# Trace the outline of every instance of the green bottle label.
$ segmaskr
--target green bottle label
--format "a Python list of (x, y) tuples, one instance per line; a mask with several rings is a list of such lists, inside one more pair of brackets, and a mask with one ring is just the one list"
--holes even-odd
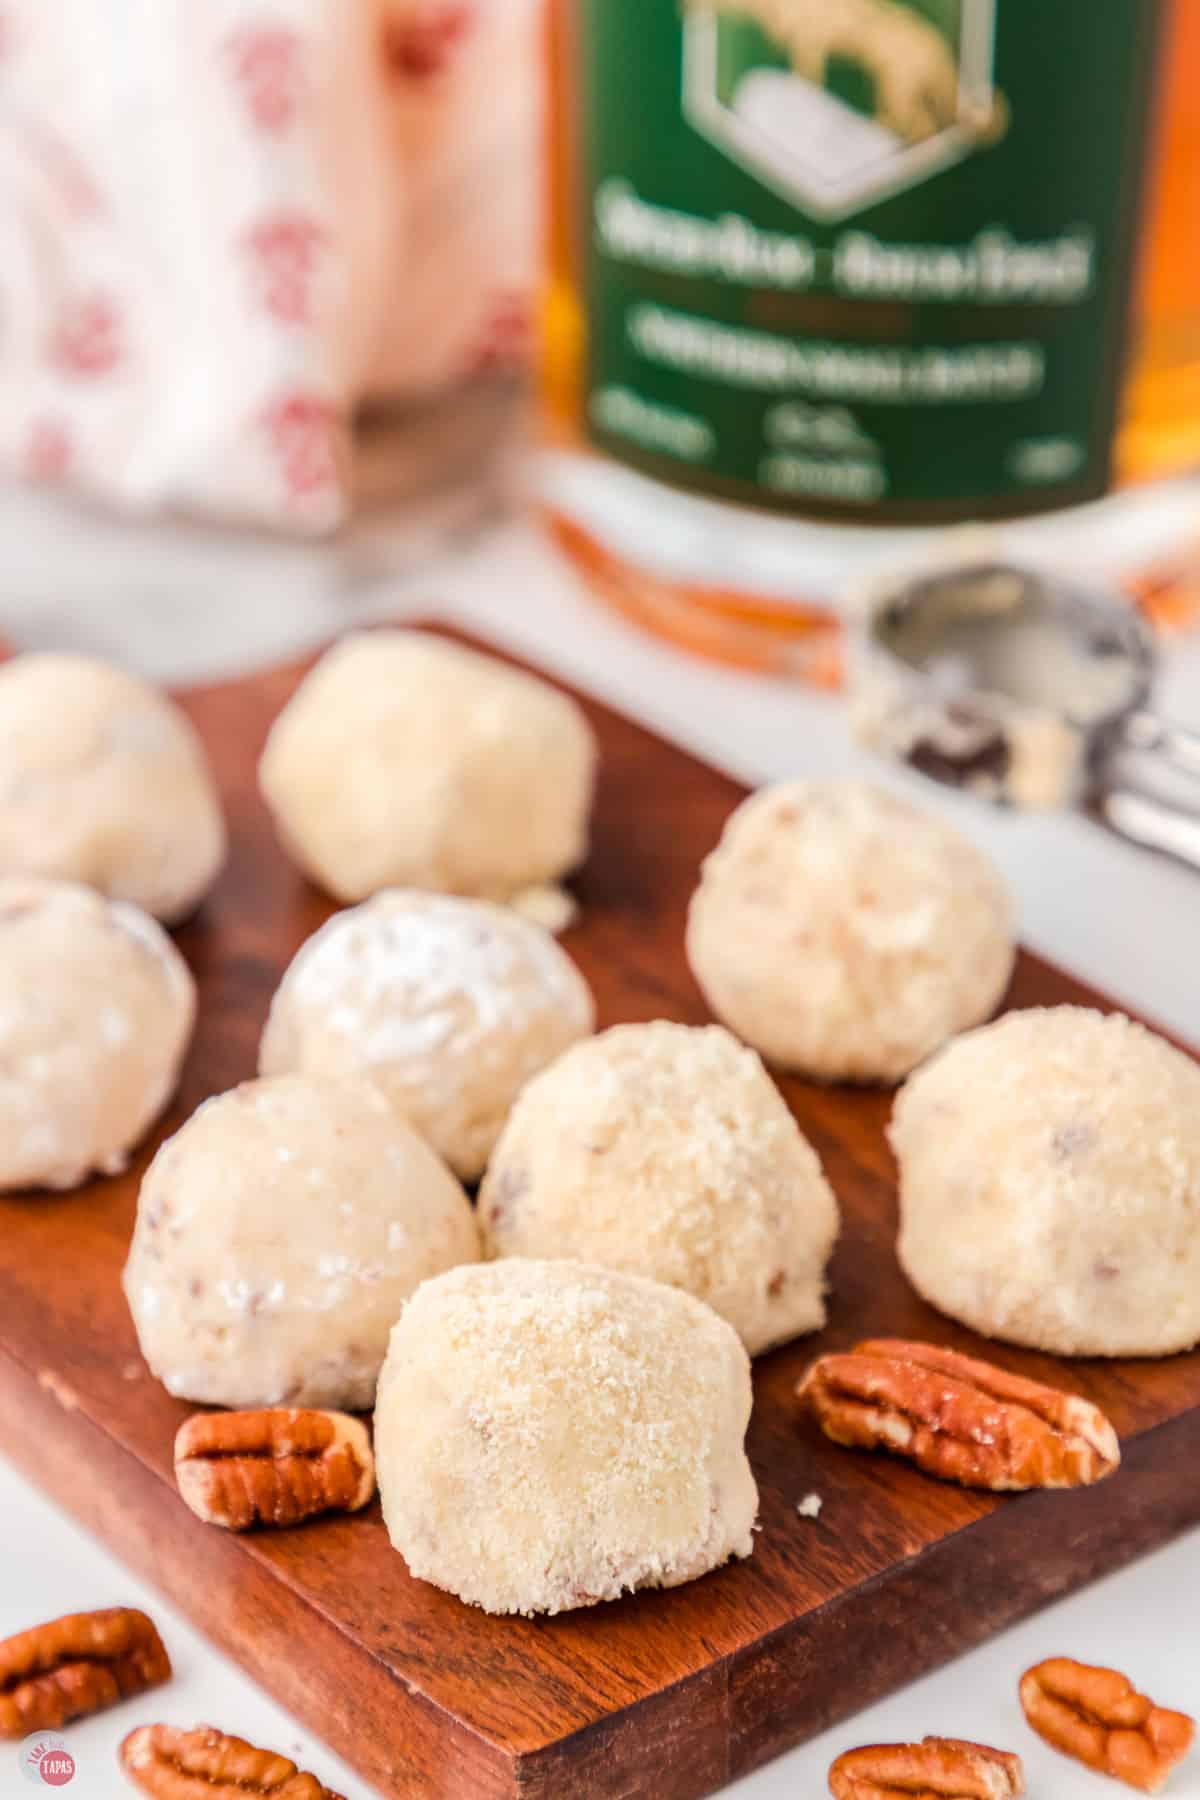
[(581, 278), (588, 315), (587, 432), (607, 454), (679, 486), (786, 511), (906, 519), (1036, 510), (1093, 498), (1108, 488), (1130, 308), (1162, 0), (577, 0), (575, 35)]

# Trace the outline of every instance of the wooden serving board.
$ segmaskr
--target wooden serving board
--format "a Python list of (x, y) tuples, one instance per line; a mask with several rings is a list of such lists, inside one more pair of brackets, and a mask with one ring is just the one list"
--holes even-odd
[[(815, 1351), (880, 1333), (924, 1337), (978, 1351), (984, 1347), (918, 1301), (894, 1261), (895, 1201), (885, 1093), (816, 1088), (790, 1079), (782, 1087), (836, 1187), (844, 1216), (827, 1331), (759, 1360), (749, 1448), (761, 1493), (761, 1529), (753, 1558), (686, 1587), (536, 1622), (490, 1618), (413, 1579), (388, 1543), (378, 1511), (281, 1533), (236, 1538), (198, 1523), (178, 1499), (171, 1475), (172, 1435), (189, 1408), (167, 1397), (142, 1364), (118, 1283), (149, 1143), (129, 1173), (67, 1196), (0, 1199), (0, 1446), (388, 1796), (502, 1797), (639, 1796), (676, 1800), (708, 1793), (1038, 1607), (1200, 1520), (1200, 1356), (1146, 1363), (1073, 1363), (999, 1349), (996, 1361), (1083, 1392), (1110, 1412), (1125, 1443), (1125, 1465), (1115, 1480), (1082, 1492), (995, 1499), (936, 1484), (893, 1459), (836, 1450), (795, 1414), (793, 1384)], [(601, 1022), (707, 1017), (683, 957), (684, 912), (701, 863), (742, 789), (606, 708), (585, 702), (604, 749), (592, 856), (578, 883), (583, 918), (564, 940), (595, 988)], [(156, 1137), (174, 1129), (204, 1097), (251, 1075), (270, 995), (288, 959), (331, 910), (278, 851), (255, 789), (255, 762), (268, 726), (304, 671), (298, 666), (185, 697), (219, 772), (232, 829), (232, 858), (216, 892), (178, 939), (200, 982), (200, 1024), (179, 1097)], [(1103, 1002), (1032, 956), (1021, 957), (1010, 1003)], [(819, 1521), (798, 1519), (796, 1502), (815, 1489), (825, 1501)], [(137, 1713), (173, 1718), (169, 1688)]]

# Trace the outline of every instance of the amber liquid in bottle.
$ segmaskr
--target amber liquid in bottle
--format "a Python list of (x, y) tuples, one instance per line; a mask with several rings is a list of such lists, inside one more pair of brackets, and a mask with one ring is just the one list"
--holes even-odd
[[(1148, 171), (1138, 224), (1138, 261), (1113, 466), (1117, 491), (1100, 505), (1115, 509), (1132, 490), (1200, 469), (1200, 105), (1200, 0), (1168, 0), (1156, 81)], [(818, 590), (789, 596), (754, 593), (752, 583), (714, 585), (703, 579), (667, 579), (552, 497), (541, 502), (548, 527), (602, 597), (638, 622), (696, 651), (745, 666), (792, 673), (832, 686), (840, 677), (841, 623), (828, 595)], [(578, 159), (577, 23), (575, 0), (547, 0), (545, 55), (549, 78), (547, 235), (542, 317), (541, 393), (544, 440), (551, 449), (598, 462), (584, 422), (588, 321), (581, 279)], [(1193, 543), (1174, 543), (1124, 579), (1151, 612), (1170, 624), (1200, 614), (1200, 482)]]

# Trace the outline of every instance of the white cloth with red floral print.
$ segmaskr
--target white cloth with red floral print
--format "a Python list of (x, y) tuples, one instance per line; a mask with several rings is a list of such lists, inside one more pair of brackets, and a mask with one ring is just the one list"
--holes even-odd
[(0, 0), (0, 475), (65, 484), (123, 509), (186, 511), (312, 532), (336, 526), (352, 505), (354, 476), (348, 421), (364, 400), (423, 397), (524, 350), (534, 255), (537, 117), (534, 0), (52, 0)]

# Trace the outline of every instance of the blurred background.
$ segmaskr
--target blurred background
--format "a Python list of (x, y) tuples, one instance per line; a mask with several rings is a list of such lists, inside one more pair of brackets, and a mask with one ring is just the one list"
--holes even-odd
[[(1051, 26), (1029, 0), (445, 0), (55, 0), (1, 0), (0, 9), (0, 517), (8, 550), (0, 624), (14, 641), (90, 647), (172, 678), (240, 665), (401, 602), (489, 532), (514, 532), (552, 581), (566, 556), (597, 602), (699, 654), (838, 690), (845, 676), (845, 620), (866, 580), (983, 518), (1003, 548), (1119, 590), (1167, 637), (1188, 633), (1200, 606), (1200, 112), (1200, 9), (1193, 0), (1116, 0), (1099, 24), (1086, 0), (1063, 0)], [(502, 567), (491, 608), (507, 607)]]

